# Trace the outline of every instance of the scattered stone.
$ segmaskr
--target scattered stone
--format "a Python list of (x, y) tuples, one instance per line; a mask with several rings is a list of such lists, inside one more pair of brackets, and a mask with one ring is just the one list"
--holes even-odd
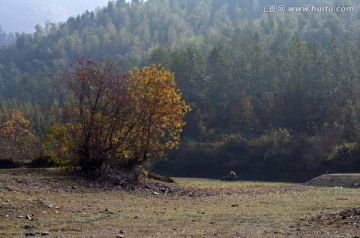
[(121, 234), (117, 234), (116, 237), (119, 238), (123, 238), (125, 237)]
[(115, 213), (111, 211), (107, 208), (106, 207), (105, 212), (108, 214), (115, 214)]
[(159, 195), (159, 193), (157, 192), (153, 192), (153, 195)]
[(32, 221), (33, 220), (33, 216), (32, 218), (28, 213), (26, 216), (26, 220), (27, 219)]
[(159, 188), (160, 191), (166, 194), (168, 193), (172, 193), (175, 192), (175, 189), (168, 186), (164, 184), (160, 183), (156, 183), (155, 186)]
[(151, 173), (148, 173), (148, 178), (149, 178), (160, 181), (170, 183), (175, 183), (175, 181), (169, 177), (167, 176), (163, 176)]
[(49, 232), (41, 232), (40, 235), (42, 236), (46, 236), (50, 234)]
[(46, 199), (40, 199), (41, 204), (47, 206), (51, 205), (50, 204), (50, 202), (48, 198), (44, 198)]
[(72, 189), (77, 189), (79, 188), (75, 186), (71, 186)]
[(352, 215), (352, 211), (350, 210), (346, 210), (346, 211), (341, 213), (342, 219), (345, 219), (351, 216)]
[(25, 236), (36, 236), (36, 233), (32, 232), (27, 232), (29, 233), (25, 233)]
[(235, 175), (237, 174), (233, 171), (230, 171), (228, 175), (224, 177), (221, 178), (222, 181), (235, 181), (239, 178)]
[(231, 207), (238, 207), (240, 205), (236, 204), (232, 204), (234, 205), (231, 205)]
[(25, 224), (24, 229), (33, 229), (35, 227), (32, 225), (26, 225)]
[(16, 217), (18, 218), (24, 218), (24, 216), (23, 215), (19, 215), (19, 216)]

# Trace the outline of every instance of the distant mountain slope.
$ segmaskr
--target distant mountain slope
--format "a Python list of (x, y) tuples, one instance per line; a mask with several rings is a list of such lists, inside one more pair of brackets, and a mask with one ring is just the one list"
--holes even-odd
[[(72, 62), (81, 56), (95, 58), (112, 58), (121, 63), (124, 71), (141, 63), (148, 53), (159, 46), (173, 50), (186, 46), (190, 46), (198, 49), (205, 55), (215, 46), (222, 43), (224, 39), (229, 39), (246, 25), (250, 24), (253, 29), (257, 29), (259, 40), (264, 44), (268, 44), (286, 31), (290, 34), (299, 34), (308, 41), (318, 41), (324, 45), (328, 44), (333, 37), (359, 37), (359, 4), (354, 1), (337, 1), (337, 5), (349, 5), (354, 6), (356, 11), (347, 13), (265, 13), (261, 10), (270, 3), (265, 0), (205, 0), (201, 1), (187, 0), (177, 1), (165, 0), (133, 1), (129, 3), (124, 0), (110, 1), (107, 6), (94, 12), (87, 11), (79, 16), (69, 18), (61, 24), (48, 22), (44, 27), (37, 24), (35, 34), (24, 34), (17, 33), (15, 45), (0, 51), (0, 82), (6, 80), (0, 86), (0, 94), (6, 97), (12, 97), (11, 88), (17, 88), (13, 84), (19, 81), (25, 75), (33, 75), (53, 71), (57, 65)], [(301, 1), (295, 0), (290, 3), (295, 6), (301, 4), (319, 4), (318, 0)], [(289, 5), (289, 1), (278, 1), (284, 4)], [(329, 5), (331, 1), (320, 1)], [(72, 6), (76, 7), (75, 1)]]
[[(169, 48), (176, 48), (187, 42), (203, 48), (233, 34), (239, 21), (246, 19), (260, 19), (259, 23), (265, 29), (273, 26), (274, 20), (279, 17), (280, 13), (268, 14), (262, 13), (262, 9), (268, 2), (264, 0), (245, 0), (241, 1), (233, 0), (218, 0), (196, 1), (190, 0), (176, 1), (164, 0), (134, 1), (130, 4), (123, 0), (109, 2), (108, 6), (95, 12), (87, 11), (77, 17), (70, 17), (64, 24), (48, 23), (45, 27), (37, 26), (34, 35), (19, 34), (16, 46), (12, 49), (18, 52), (19, 58), (13, 55), (9, 56), (16, 65), (20, 66), (26, 60), (46, 61), (43, 66), (50, 66), (56, 63), (72, 60), (80, 56), (103, 57), (112, 57), (120, 60), (125, 58), (130, 59), (130, 64), (137, 62), (150, 48), (159, 45)], [(307, 38), (315, 37), (319, 31), (329, 28), (332, 34), (341, 35), (352, 30), (356, 25), (350, 22), (357, 15), (353, 13), (335, 14), (331, 17), (320, 13), (316, 15), (291, 13), (285, 14), (285, 18), (292, 19), (283, 27), (290, 27), (296, 30), (300, 29)], [(291, 1), (292, 5), (311, 3), (318, 4), (319, 1), (310, 0), (306, 1)], [(76, 2), (68, 0), (57, 6), (59, 9), (70, 3), (74, 8), (78, 7)], [(343, 1), (343, 5), (356, 5), (351, 1)], [(31, 2), (39, 4), (39, 1), (25, 1), (24, 4)], [(64, 15), (60, 11), (53, 10), (56, 14)], [(4, 64), (4, 58), (0, 58), (0, 64)], [(53, 16), (52, 10), (46, 13)], [(5, 62), (9, 62), (9, 58), (5, 58)], [(14, 9), (21, 6), (13, 5)], [(268, 28), (266, 34), (271, 33)], [(289, 5), (288, 1), (283, 1)]]

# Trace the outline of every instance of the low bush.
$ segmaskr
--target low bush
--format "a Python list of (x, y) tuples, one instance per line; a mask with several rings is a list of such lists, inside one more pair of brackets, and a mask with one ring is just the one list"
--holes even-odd
[(31, 161), (28, 166), (32, 168), (46, 168), (55, 167), (59, 165), (50, 157), (48, 156), (41, 156), (43, 157), (39, 157)]
[(7, 169), (13, 168), (17, 168), (22, 166), (22, 163), (18, 162), (19, 161), (15, 161), (12, 159), (1, 159), (0, 162), (0, 168)]

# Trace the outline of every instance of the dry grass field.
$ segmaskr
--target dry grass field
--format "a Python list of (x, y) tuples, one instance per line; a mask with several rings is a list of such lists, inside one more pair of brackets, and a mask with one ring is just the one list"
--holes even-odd
[(360, 203), (360, 189), (333, 187), (315, 187), (298, 184), (280, 183), (250, 182), (243, 181), (229, 182), (207, 179), (175, 178), (176, 184), (165, 184), (161, 182), (142, 179), (140, 185), (134, 186), (129, 184), (97, 182), (84, 180), (71, 176), (66, 176), (61, 173), (41, 170), (14, 169), (16, 170), (0, 170), (0, 237), (23, 237), (27, 236), (44, 237), (192, 237), (353, 237), (360, 236), (360, 210), (355, 209)]

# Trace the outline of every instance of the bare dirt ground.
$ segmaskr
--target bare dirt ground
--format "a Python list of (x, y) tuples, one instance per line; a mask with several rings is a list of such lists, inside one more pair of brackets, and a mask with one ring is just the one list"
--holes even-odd
[(356, 188), (360, 188), (360, 174), (324, 174), (309, 181), (306, 184), (310, 186), (335, 187)]
[[(353, 237), (360, 237), (360, 190), (329, 183), (323, 185), (318, 181), (331, 181), (326, 179), (317, 180), (317, 184), (309, 181), (309, 185), (237, 181), (239, 182), (223, 182), (219, 180), (176, 178), (176, 184), (171, 184), (147, 179), (142, 177), (137, 185), (129, 183), (123, 178), (109, 178), (98, 181), (87, 180), (55, 170), (15, 169), (11, 170), (0, 170), (0, 237), (94, 237)], [(359, 176), (354, 175), (349, 178), (352, 184), (357, 183)]]

